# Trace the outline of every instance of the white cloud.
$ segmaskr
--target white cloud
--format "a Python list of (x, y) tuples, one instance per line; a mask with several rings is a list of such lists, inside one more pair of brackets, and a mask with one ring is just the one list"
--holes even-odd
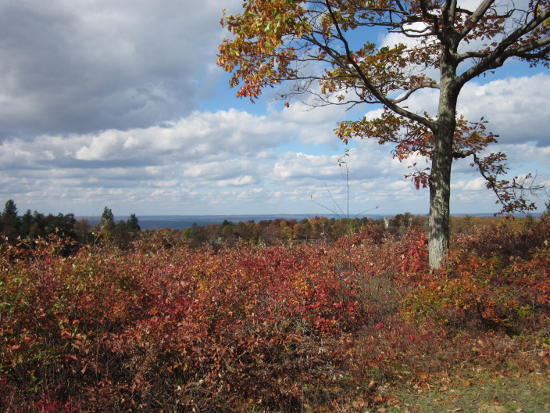
[(222, 5), (218, 0), (203, 0), (198, 8), (195, 0), (163, 0), (162, 4), (148, 0), (51, 0), (46, 3), (37, 0), (0, 1), (0, 140), (10, 136), (29, 137), (41, 133), (84, 133), (109, 128), (123, 129), (148, 126), (152, 124), (181, 117), (195, 108), (199, 100), (207, 94), (222, 70), (203, 70), (216, 62), (216, 46), (225, 33), (219, 24), (222, 8), (234, 10), (241, 5), (238, 0), (225, 0)]
[(277, 120), (232, 109), (228, 111), (208, 112), (196, 112), (182, 119), (164, 125), (138, 129), (122, 130), (109, 130), (94, 134), (59, 136), (40, 136), (31, 141), (13, 139), (0, 143), (0, 169), (17, 168), (29, 168), (70, 167), (90, 168), (105, 167), (110, 165), (129, 166), (152, 166), (175, 161), (193, 161), (199, 163), (208, 160), (225, 159), (238, 156), (254, 157), (260, 152), (264, 158), (269, 150), (292, 139), (295, 134), (294, 125)]
[(462, 180), (452, 184), (452, 189), (455, 190), (478, 191), (486, 188), (485, 184), (486, 182), (483, 177), (479, 177), (472, 179), (466, 181)]
[(246, 175), (230, 179), (223, 179), (216, 182), (216, 186), (220, 187), (237, 186), (248, 186), (252, 184), (256, 183), (256, 179), (252, 176), (250, 175)]
[(333, 178), (340, 175), (338, 169), (334, 167), (338, 162), (337, 156), (319, 155), (310, 155), (302, 153), (288, 153), (279, 158), (274, 167), (273, 172), (275, 179), (287, 181), (290, 179), (300, 179), (305, 178), (322, 179)]
[(389, 188), (396, 191), (409, 191), (411, 187), (410, 183), (403, 181), (397, 181), (390, 184), (389, 183)]
[(496, 80), (483, 85), (473, 83), (467, 84), (459, 98), (459, 111), (464, 114), (467, 119), (478, 120), (483, 116), (489, 121), (489, 129), (501, 135), (499, 141), (503, 143), (516, 143), (528, 141), (536, 141), (542, 145), (550, 145), (550, 134), (547, 129), (547, 122), (550, 117), (550, 105), (548, 105), (548, 97), (550, 93), (550, 75), (541, 73), (530, 77), (509, 78), (500, 80)]
[[(9, 140), (0, 144), (0, 166), (3, 170), (0, 188), (0, 195), (23, 203), (21, 209), (37, 205), (58, 205), (54, 211), (59, 210), (59, 198), (68, 212), (85, 204), (89, 214), (96, 213), (106, 204), (116, 207), (119, 213), (151, 210), (160, 213), (312, 212), (325, 213), (332, 211), (343, 214), (346, 209), (347, 190), (345, 166), (337, 166), (342, 153), (326, 154), (326, 147), (300, 140), (312, 125), (309, 121), (285, 120), (283, 114), (272, 111), (269, 116), (260, 116), (237, 110), (211, 112), (196, 112), (180, 120), (159, 126), (126, 130), (109, 130), (95, 134), (60, 136), (40, 136), (31, 141)], [(416, 191), (411, 183), (402, 177), (411, 170), (406, 166), (417, 159), (401, 163), (391, 156), (389, 147), (378, 145), (375, 140), (356, 141), (345, 160), (349, 168), (350, 212), (376, 211), (376, 205), (382, 206), (379, 212), (427, 211), (427, 190)], [(483, 190), (483, 182), (467, 164), (454, 169), (453, 192), (453, 209), (465, 204), (472, 210), (495, 210), (490, 194)], [(532, 143), (525, 142), (518, 145), (510, 144), (497, 146), (511, 153), (511, 166), (517, 168), (527, 166), (538, 168), (542, 178), (546, 179), (550, 147), (537, 147)], [(281, 145), (288, 147), (293, 142), (302, 142), (301, 150), (279, 152)]]
[[(459, 97), (457, 111), (471, 121), (479, 121), (483, 116), (488, 122), (487, 129), (500, 135), (499, 142), (504, 143), (519, 143), (529, 141), (535, 141), (542, 145), (550, 145), (550, 134), (547, 130), (546, 124), (550, 116), (550, 107), (547, 103), (547, 98), (550, 94), (550, 75), (541, 73), (528, 77), (512, 77), (493, 81), (483, 84), (473, 81), (465, 85)], [(436, 111), (439, 93), (435, 90), (422, 90), (412, 96), (408, 102), (408, 106), (415, 111), (426, 111), (433, 115)], [(381, 110), (377, 109), (366, 113), (366, 118), (372, 118), (379, 114)]]

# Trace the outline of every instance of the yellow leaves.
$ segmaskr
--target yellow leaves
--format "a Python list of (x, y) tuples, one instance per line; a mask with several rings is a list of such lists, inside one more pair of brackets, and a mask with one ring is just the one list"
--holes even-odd
[[(291, 79), (298, 75), (297, 71), (289, 69), (290, 64), (301, 61), (294, 51), (294, 47), (298, 48), (307, 56), (333, 65), (332, 70), (326, 71), (321, 81), (324, 94), (331, 94), (338, 90), (344, 90), (348, 88), (365, 88), (358, 76), (339, 64), (340, 57), (335, 57), (339, 52), (327, 52), (332, 46), (319, 50), (318, 43), (309, 41), (305, 36), (324, 36), (325, 40), (335, 35), (331, 32), (333, 25), (332, 16), (325, 9), (318, 20), (312, 18), (318, 11), (312, 14), (304, 9), (306, 2), (285, 0), (276, 0), (268, 1), (250, 0), (244, 2), (244, 13), (223, 17), (221, 22), (233, 35), (233, 39), (225, 39), (219, 49), (218, 64), (229, 72), (234, 72), (229, 85), (236, 86), (242, 83), (238, 96), (257, 98), (264, 87), (276, 84), (281, 79)], [(378, 51), (373, 43), (367, 43), (352, 56), (354, 61), (368, 77), (373, 77), (373, 84), (383, 84), (385, 93), (402, 88), (406, 82), (405, 77), (401, 73), (405, 67), (403, 51), (405, 47), (401, 45), (391, 48), (385, 47)], [(356, 29), (357, 23), (355, 12), (365, 5), (353, 2), (348, 4), (333, 5), (336, 18), (341, 21), (341, 30)], [(345, 102), (345, 93), (338, 96), (340, 103)], [(366, 94), (360, 98), (370, 98)], [(323, 84), (326, 79), (329, 84)]]

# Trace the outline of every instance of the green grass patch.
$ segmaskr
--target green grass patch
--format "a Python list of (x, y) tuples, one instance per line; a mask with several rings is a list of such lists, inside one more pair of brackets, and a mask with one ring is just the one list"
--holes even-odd
[(390, 413), (395, 412), (420, 412), (424, 413), (435, 412), (457, 412), (502, 413), (514, 412), (523, 413), (543, 413), (550, 412), (550, 374), (540, 372), (514, 376), (493, 375), (489, 372), (481, 372), (483, 373), (462, 375), (452, 378), (448, 384), (442, 384), (435, 386), (424, 385), (414, 389), (398, 390), (393, 393), (399, 401), (399, 405), (377, 410)]

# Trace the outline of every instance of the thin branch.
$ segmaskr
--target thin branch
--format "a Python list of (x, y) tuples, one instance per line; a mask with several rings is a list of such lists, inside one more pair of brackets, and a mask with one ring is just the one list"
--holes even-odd
[(537, 209), (533, 202), (530, 203), (523, 197), (525, 192), (534, 193), (544, 188), (544, 185), (535, 185), (536, 176), (529, 174), (523, 178), (514, 177), (511, 182), (506, 180), (497, 180), (497, 176), (505, 173), (507, 169), (502, 163), (486, 165), (483, 159), (479, 159), (475, 153), (472, 154), (474, 161), (472, 165), (476, 165), (481, 175), (486, 181), (487, 188), (492, 190), (497, 198), (497, 202), (503, 206), (501, 213), (508, 213), (516, 211), (527, 211)]
[(524, 35), (532, 31), (550, 17), (550, 7), (542, 13), (538, 15), (533, 19), (525, 24), (519, 27), (498, 44), (496, 48), (475, 65), (471, 67), (459, 76), (456, 84), (463, 85), (470, 80), (486, 71), (502, 66), (507, 59), (517, 55), (517, 53), (523, 54), (544, 46), (550, 43), (550, 38), (547, 37), (538, 41), (533, 41), (531, 44), (516, 48), (509, 48)]
[(489, 8), (493, 5), (495, 0), (484, 0), (478, 7), (470, 17), (466, 20), (464, 29), (460, 33), (460, 38), (463, 38), (469, 34), (470, 32), (485, 14)]
[(429, 12), (429, 1), (427, 0), (420, 0), (420, 4), (422, 13), (422, 16), (426, 19), (431, 21), (434, 30), (434, 34), (441, 40), (442, 40), (442, 34), (439, 29), (439, 20), (438, 16), (434, 14)]
[[(550, 36), (537, 40), (533, 40), (529, 45), (526, 45), (522, 47), (517, 48), (511, 51), (511, 55), (521, 57), (520, 55), (524, 53), (528, 53), (536, 49), (538, 49), (548, 45), (550, 45)], [(547, 49), (542, 49), (545, 50), (549, 50)]]
[(455, 16), (456, 14), (457, 0), (446, 0), (443, 5), (442, 10), (443, 22), (446, 29), (455, 32), (454, 28)]
[(428, 88), (439, 89), (439, 85), (434, 81), (432, 82), (427, 82), (407, 91), (403, 96), (397, 99), (392, 99), (393, 104), (394, 103), (400, 103), (408, 99), (412, 94), (421, 89)]
[(329, 1), (325, 0), (326, 6), (330, 14), (332, 20), (338, 33), (339, 38), (342, 42), (344, 46), (349, 64), (351, 64), (369, 91), (375, 97), (382, 103), (398, 114), (407, 118), (418, 122), (424, 125), (430, 129), (435, 130), (435, 124), (429, 120), (421, 116), (407, 110), (397, 105), (390, 99), (385, 96), (375, 87), (367, 76), (363, 72), (353, 57), (348, 43), (346, 39), (343, 35)]

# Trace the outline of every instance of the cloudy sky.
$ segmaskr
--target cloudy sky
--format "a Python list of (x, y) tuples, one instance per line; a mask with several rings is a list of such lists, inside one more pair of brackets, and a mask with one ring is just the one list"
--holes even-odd
[[(116, 0), (0, 0), (0, 201), (14, 199), (20, 211), (31, 209), (46, 213), (72, 212), (78, 215), (98, 215), (106, 204), (118, 215), (311, 213), (346, 212), (346, 169), (337, 163), (346, 149), (333, 134), (337, 121), (378, 110), (365, 106), (352, 113), (333, 107), (312, 109), (298, 101), (286, 109), (270, 90), (257, 104), (235, 98), (224, 72), (215, 65), (217, 46), (225, 34), (219, 25), (222, 7), (236, 12), (242, 0)], [(494, 149), (508, 152), (512, 174), (537, 173), (539, 183), (550, 185), (550, 104), (550, 73), (544, 69), (531, 69), (514, 62), (496, 74), (467, 85), (460, 98), (459, 110), (472, 120), (485, 116), (491, 123), (491, 130), (501, 135), (500, 142)], [(411, 183), (403, 178), (409, 169), (391, 157), (391, 149), (369, 140), (353, 143), (347, 163), (351, 213), (428, 213), (428, 191), (416, 191)], [(498, 208), (482, 181), (467, 163), (457, 163), (453, 177), (452, 213), (495, 212)], [(433, 92), (421, 92), (410, 103), (430, 110), (436, 101)], [(380, 35), (380, 43), (391, 43), (397, 40)]]

